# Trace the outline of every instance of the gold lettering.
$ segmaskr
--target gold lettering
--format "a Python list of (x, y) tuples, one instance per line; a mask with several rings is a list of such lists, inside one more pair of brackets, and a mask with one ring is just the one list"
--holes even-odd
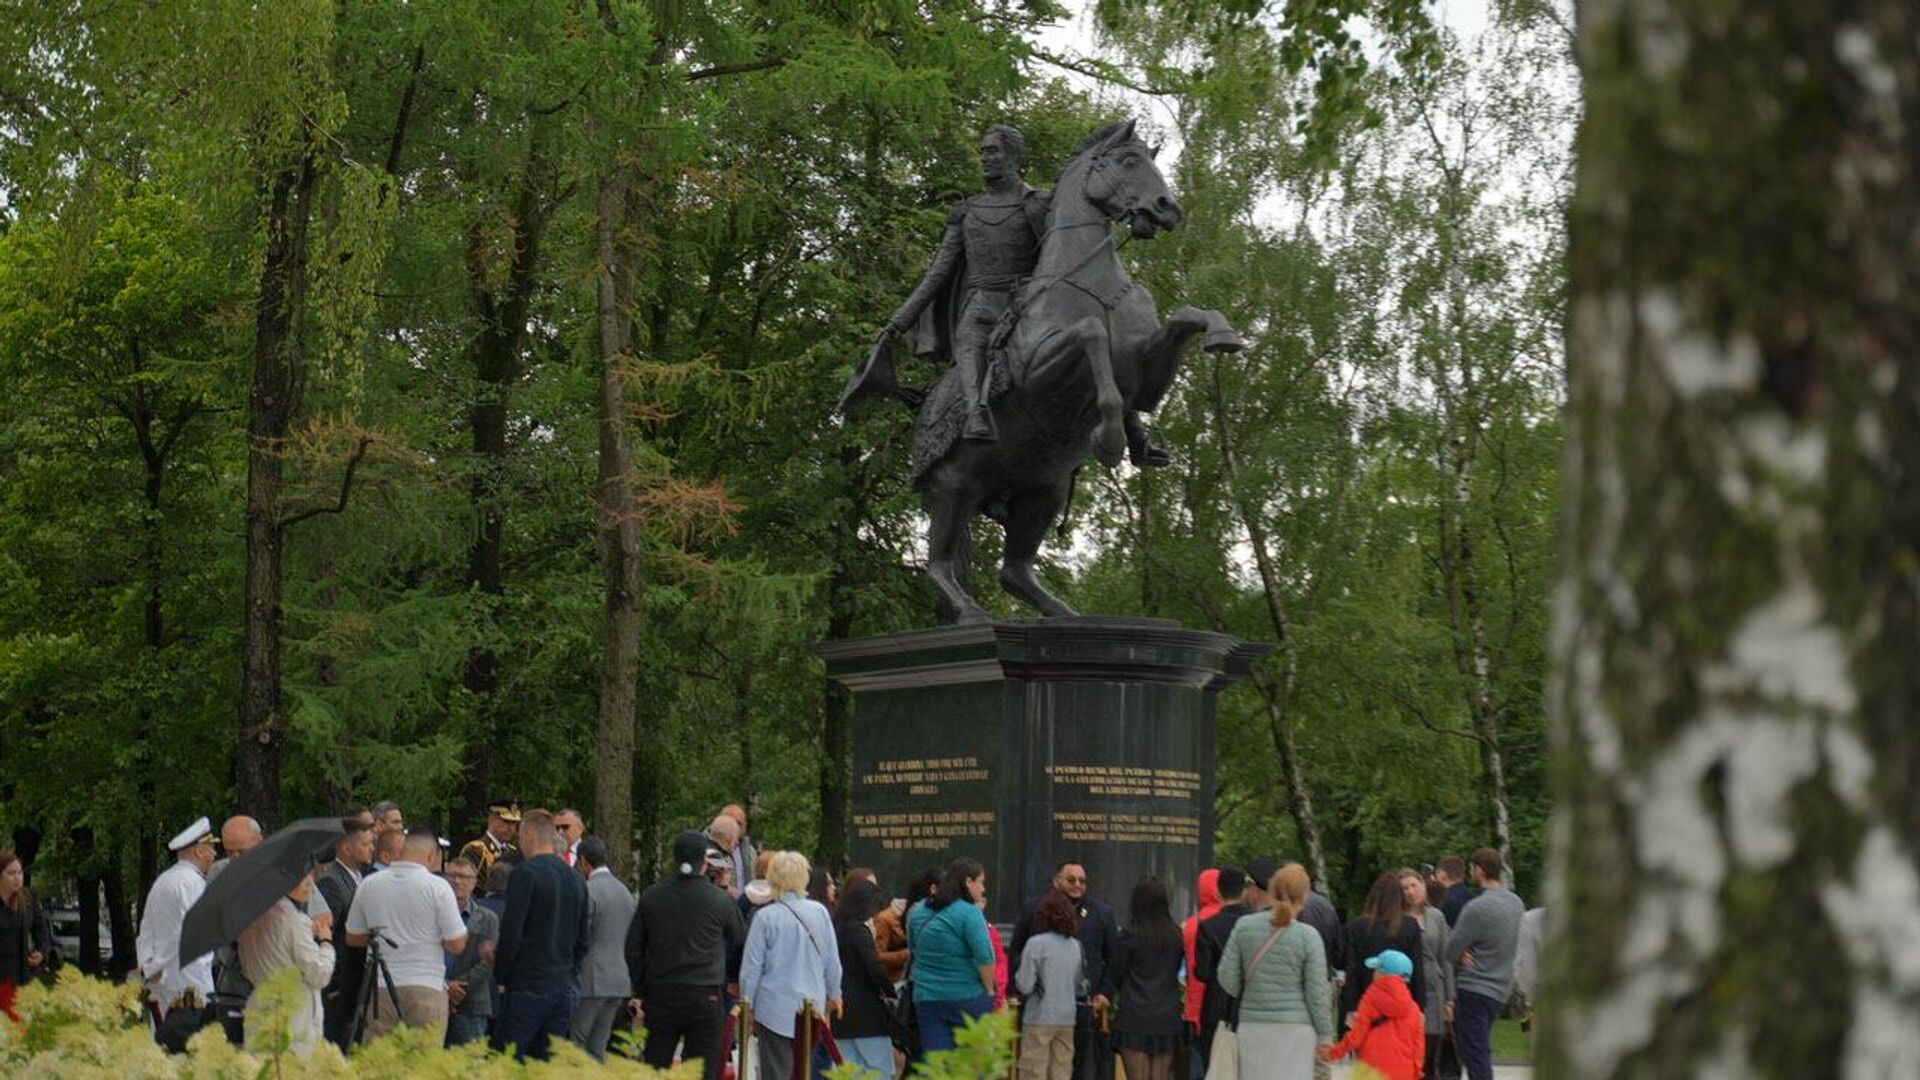
[(1057, 834), (1061, 841), (1083, 841), (1185, 845), (1198, 846), (1200, 839), (1199, 818), (1179, 815), (1144, 815), (1078, 811), (1060, 811), (1053, 814)]
[(989, 812), (969, 811), (951, 811), (938, 813), (916, 814), (900, 813), (855, 815), (855, 836), (877, 842), (886, 851), (942, 851), (950, 848), (954, 840), (992, 837), (995, 815)]
[(1054, 787), (1083, 788), (1083, 795), (1122, 798), (1150, 797), (1189, 800), (1197, 796), (1202, 785), (1200, 773), (1186, 770), (1098, 765), (1053, 765), (1045, 769)]
[(887, 759), (876, 762), (873, 769), (859, 774), (858, 783), (867, 788), (902, 788), (907, 796), (940, 796), (942, 783), (989, 782), (992, 778), (991, 770), (981, 766), (977, 756), (960, 757), (917, 759)]

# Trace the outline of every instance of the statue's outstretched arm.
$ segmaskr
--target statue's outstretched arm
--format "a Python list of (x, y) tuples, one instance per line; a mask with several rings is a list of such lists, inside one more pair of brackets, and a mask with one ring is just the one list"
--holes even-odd
[(929, 268), (919, 284), (888, 321), (888, 327), (897, 333), (905, 334), (911, 328), (923, 310), (945, 289), (960, 263), (965, 249), (960, 221), (963, 211), (957, 210), (950, 216), (946, 230)]

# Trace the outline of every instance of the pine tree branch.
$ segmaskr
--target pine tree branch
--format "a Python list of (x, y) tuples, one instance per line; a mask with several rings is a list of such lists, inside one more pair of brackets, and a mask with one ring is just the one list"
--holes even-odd
[(362, 436), (346, 465), (338, 498), (334, 505), (313, 507), (282, 519), (279, 524), (282, 529), (290, 528), (294, 525), (316, 516), (343, 513), (349, 502), (351, 490), (357, 469), (364, 458), (372, 442), (372, 437)]
[(689, 83), (706, 79), (773, 69), (783, 66), (787, 61), (785, 57), (769, 57), (760, 60), (709, 67), (688, 72), (686, 78)]

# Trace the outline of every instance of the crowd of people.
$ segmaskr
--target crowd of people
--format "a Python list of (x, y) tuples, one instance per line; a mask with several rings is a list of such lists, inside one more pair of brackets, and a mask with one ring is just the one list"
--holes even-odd
[[(175, 861), (152, 885), (138, 930), (138, 968), (158, 1040), (173, 1050), (210, 1022), (241, 1044), (254, 1034), (263, 985), (292, 968), (301, 998), (289, 1021), (294, 1051), (308, 1054), (324, 1040), (346, 1050), (406, 1025), (454, 1046), (487, 1039), (495, 1049), (541, 1058), (566, 1039), (595, 1057), (632, 1052), (657, 1067), (696, 1059), (717, 1080), (744, 1040), (765, 1079), (816, 1076), (843, 1060), (881, 1077), (903, 1076), (922, 1055), (952, 1047), (968, 1020), (1012, 1004), (1019, 1009), (1018, 1071), (1024, 1080), (1112, 1080), (1116, 1057), (1127, 1080), (1170, 1080), (1183, 1056), (1192, 1077), (1298, 1080), (1328, 1076), (1329, 1062), (1354, 1054), (1392, 1080), (1492, 1076), (1491, 1032), (1516, 989), (1532, 996), (1542, 912), (1525, 910), (1496, 851), (1379, 874), (1355, 917), (1344, 921), (1299, 863), (1259, 859), (1205, 870), (1198, 882), (1198, 910), (1177, 922), (1167, 883), (1148, 875), (1133, 883), (1124, 915), (1094, 896), (1083, 864), (1062, 862), (1044, 893), (1026, 899), (1006, 940), (987, 918), (987, 871), (964, 857), (889, 888), (868, 869), (851, 869), (842, 882), (795, 851), (756, 851), (739, 805), (675, 837), (669, 874), (636, 896), (611, 870), (608, 848), (577, 811), (526, 810), (505, 799), (490, 806), (487, 830), (449, 858), (447, 844), (387, 803), (348, 813), (331, 856), (212, 956), (181, 956), (184, 917), (212, 879), (263, 840), (258, 823), (236, 815), (215, 834), (204, 818), (171, 840)], [(16, 858), (0, 851), (0, 982), (29, 978), (48, 948)]]

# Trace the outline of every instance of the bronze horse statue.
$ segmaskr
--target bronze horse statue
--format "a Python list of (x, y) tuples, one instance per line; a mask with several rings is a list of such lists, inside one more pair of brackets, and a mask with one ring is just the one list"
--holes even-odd
[(1047, 617), (1077, 614), (1038, 582), (1033, 560), (1068, 503), (1075, 474), (1090, 456), (1116, 467), (1133, 442), (1137, 457), (1146, 438), (1134, 415), (1155, 409), (1174, 379), (1183, 350), (1200, 333), (1209, 352), (1233, 352), (1243, 347), (1240, 336), (1219, 312), (1182, 305), (1162, 323), (1150, 292), (1130, 280), (1116, 253), (1112, 225), (1121, 224), (1142, 241), (1177, 226), (1183, 214), (1154, 161), (1155, 151), (1137, 137), (1133, 120), (1104, 127), (1086, 138), (1060, 171), (1033, 275), (1019, 287), (989, 379), (995, 442), (962, 438), (966, 404), (955, 369), (949, 368), (922, 396), (916, 390), (896, 395), (919, 406), (913, 457), (914, 479), (930, 515), (928, 575), (940, 594), (943, 618), (973, 624), (991, 619), (966, 586), (972, 517), (980, 513), (1000, 523), (1006, 535), (1000, 585)]

